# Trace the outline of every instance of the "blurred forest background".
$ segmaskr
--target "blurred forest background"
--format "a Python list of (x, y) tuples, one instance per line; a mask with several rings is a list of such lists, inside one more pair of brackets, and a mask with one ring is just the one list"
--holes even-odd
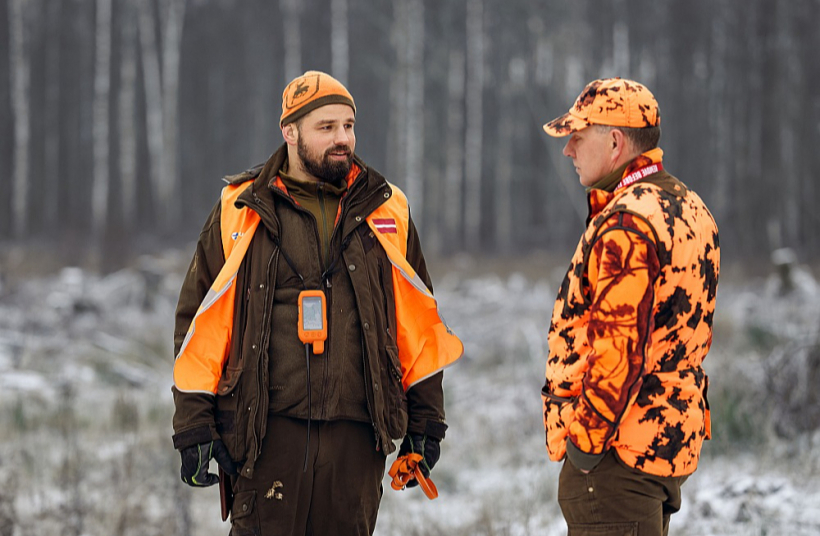
[(571, 249), (579, 235), (587, 209), (573, 169), (560, 153), (563, 143), (546, 137), (540, 125), (567, 110), (587, 81), (604, 76), (632, 77), (648, 85), (660, 102), (667, 168), (700, 193), (717, 217), (725, 259), (755, 259), (781, 247), (793, 247), (804, 261), (820, 254), (819, 188), (811, 170), (820, 168), (820, 61), (819, 2), (815, 0), (573, 0), (390, 0), (1, 0), (0, 5), (0, 185), (0, 243), (43, 246), (75, 264), (93, 250), (114, 270), (136, 252), (191, 242), (222, 187), (219, 178), (265, 160), (282, 141), (278, 126), (282, 89), (289, 80), (308, 69), (326, 70), (347, 84), (358, 104), (358, 154), (407, 192), (429, 253), (513, 254)]
[(179, 481), (179, 457), (171, 446), (172, 316), (193, 243), (222, 186), (221, 178), (263, 161), (278, 147), (282, 89), (290, 79), (309, 69), (326, 70), (347, 84), (358, 104), (357, 153), (406, 191), (413, 207), (443, 313), (465, 343), (465, 356), (445, 381), (449, 430), (434, 477), (443, 496), (433, 503), (411, 492), (385, 492), (377, 535), (563, 535), (566, 529), (555, 499), (559, 464), (546, 463), (540, 403), (550, 308), (587, 213), (583, 192), (561, 141), (547, 137), (540, 125), (566, 111), (588, 80), (609, 76), (631, 77), (648, 85), (660, 102), (666, 167), (703, 196), (720, 226), (723, 263), (712, 351), (707, 360), (714, 435), (698, 472), (686, 484), (683, 510), (673, 518), (673, 533), (683, 535), (820, 535), (820, 331), (820, 287), (811, 270), (820, 260), (820, 185), (811, 170), (820, 168), (819, 0), (0, 0), (0, 278), (0, 536), (130, 536), (223, 534), (215, 490), (192, 490)]

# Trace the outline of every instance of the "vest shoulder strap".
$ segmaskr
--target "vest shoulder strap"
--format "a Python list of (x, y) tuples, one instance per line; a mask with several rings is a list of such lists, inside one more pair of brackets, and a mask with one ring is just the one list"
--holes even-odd
[(415, 270), (406, 259), (410, 217), (408, 201), (404, 193), (395, 185), (388, 183), (392, 189), (392, 193), (385, 203), (379, 207), (367, 217), (368, 224), (385, 251), (391, 263), (407, 281), (411, 283), (417, 290), (432, 298), (432, 294)]
[(223, 181), (231, 185), (238, 185), (247, 181), (252, 180), (258, 177), (264, 167), (265, 163), (260, 163), (242, 172), (236, 174), (223, 177)]
[(241, 208), (237, 208), (235, 203), (240, 194), (253, 184), (252, 179), (235, 184), (229, 184), (223, 188), (221, 196), (221, 212), (220, 216), (221, 236), (224, 258), (228, 259), (238, 239), (244, 235), (252, 225), (255, 213), (246, 207)]
[(374, 233), (382, 244), (389, 243), (402, 257), (406, 257), (409, 228), (409, 210), (408, 201), (405, 194), (395, 185), (388, 183), (392, 190), (390, 197), (366, 218)]

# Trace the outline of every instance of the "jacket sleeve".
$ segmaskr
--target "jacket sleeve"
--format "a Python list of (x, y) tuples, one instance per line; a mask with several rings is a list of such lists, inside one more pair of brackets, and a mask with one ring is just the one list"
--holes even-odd
[[(409, 416), (408, 433), (427, 435), (439, 439), (443, 439), (447, 428), (444, 415), (443, 372), (440, 372), (416, 384), (407, 391), (408, 411)], [(406, 258), (410, 264), (431, 292), (434, 290), (426, 265), (417, 231), (411, 216), (408, 226), (408, 240)]]
[(619, 213), (612, 216), (602, 227), (593, 244), (587, 267), (591, 305), (588, 332), (590, 354), (587, 360), (589, 367), (585, 374), (581, 393), (574, 408), (575, 417), (569, 428), (567, 455), (576, 467), (587, 470), (593, 469), (604, 455), (623, 417), (634, 403), (642, 384), (648, 339), (651, 332), (655, 282), (660, 270), (656, 246), (651, 229), (645, 221), (626, 213)]
[[(220, 219), (221, 215), (220, 203), (218, 201), (210, 214), (198, 239), (195, 253), (183, 282), (175, 315), (174, 344), (174, 356), (178, 355), (192, 320), (211, 285), (225, 262), (221, 241)], [(175, 408), (173, 420), (174, 434), (173, 439), (175, 448), (179, 449), (218, 438), (214, 422), (214, 396), (206, 394), (181, 392), (172, 386)]]

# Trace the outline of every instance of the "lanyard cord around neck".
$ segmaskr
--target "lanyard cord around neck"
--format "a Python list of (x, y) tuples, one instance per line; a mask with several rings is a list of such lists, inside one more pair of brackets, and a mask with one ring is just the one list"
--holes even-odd
[[(330, 277), (340, 270), (337, 264), (341, 257), (341, 252), (345, 251), (349, 245), (351, 240), (350, 235), (343, 241), (340, 253), (333, 260), (331, 264), (320, 276), (320, 281), (325, 281), (327, 287), (331, 287)], [(302, 284), (303, 290), (307, 290), (307, 286), (304, 278), (300, 272), (296, 269), (295, 264), (283, 248), (278, 237), (272, 239), (274, 244), (278, 247), (290, 269), (296, 274)]]

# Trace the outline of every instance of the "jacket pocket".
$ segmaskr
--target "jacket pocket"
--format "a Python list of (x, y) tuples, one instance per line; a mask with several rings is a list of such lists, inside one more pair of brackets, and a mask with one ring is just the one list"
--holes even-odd
[(233, 368), (227, 368), (223, 374), (217, 386), (217, 395), (215, 403), (215, 423), (217, 431), (225, 444), (233, 460), (240, 460), (246, 458), (241, 444), (244, 435), (239, 427), (236, 419), (240, 393), (237, 388), (241, 374), (241, 369)]
[(236, 387), (241, 376), (242, 371), (242, 367), (237, 367), (227, 366), (221, 376), (217, 386), (217, 396), (230, 396)]
[(393, 439), (402, 439), (406, 432), (408, 424), (407, 400), (402, 381), (402, 375), (400, 363), (398, 357), (398, 348), (394, 346), (385, 346), (385, 358), (383, 369), (387, 371), (387, 378), (382, 380), (387, 386), (388, 398), (385, 402), (386, 421), (388, 434)]
[(231, 536), (256, 536), (261, 534), (261, 530), (258, 513), (256, 507), (256, 492), (255, 489), (236, 493), (230, 515), (232, 525)]
[(564, 412), (571, 411), (574, 398), (568, 397), (562, 397), (554, 394), (545, 386), (542, 390), (542, 394), (544, 402), (544, 418), (546, 430), (546, 445), (551, 460), (556, 461), (563, 459), (566, 453), (566, 440), (568, 433), (568, 424), (563, 417)]

